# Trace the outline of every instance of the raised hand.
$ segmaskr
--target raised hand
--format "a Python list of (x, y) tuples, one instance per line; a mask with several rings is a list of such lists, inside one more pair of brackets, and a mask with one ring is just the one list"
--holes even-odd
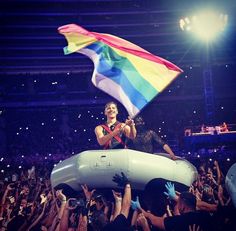
[(112, 190), (113, 196), (116, 202), (122, 201), (122, 194), (119, 192), (115, 192), (117, 191)]
[(136, 200), (136, 201), (131, 200), (131, 206), (133, 210), (141, 210), (141, 206), (139, 201), (139, 197), (137, 195)]
[(202, 231), (201, 227), (195, 224), (191, 225), (189, 225), (189, 231)]
[(11, 183), (7, 185), (7, 190), (9, 191), (15, 189), (13, 188), (14, 184), (15, 183)]
[(45, 194), (41, 194), (40, 196), (41, 200), (40, 204), (42, 204), (46, 202), (47, 202), (47, 196)]
[(57, 190), (56, 193), (57, 198), (62, 202), (65, 202), (66, 201), (66, 197), (62, 192), (62, 188), (61, 190)]
[(127, 183), (128, 184), (130, 183), (128, 179), (122, 171), (121, 174), (122, 175), (115, 174), (115, 176), (113, 176), (113, 180), (116, 184), (117, 182), (117, 185), (121, 187), (125, 187)]
[(168, 191), (163, 193), (168, 196), (170, 199), (175, 200), (177, 197), (175, 190), (174, 184), (170, 183), (172, 182), (167, 182), (165, 185), (165, 186), (167, 190)]
[(150, 231), (150, 226), (149, 228), (148, 222), (146, 218), (143, 213), (140, 213), (137, 218), (137, 225), (142, 227), (142, 230)]
[(96, 190), (96, 189), (91, 190), (93, 191), (89, 191), (87, 185), (85, 184), (80, 186), (82, 187), (80, 188), (82, 188), (87, 201), (91, 200), (91, 198), (93, 194)]

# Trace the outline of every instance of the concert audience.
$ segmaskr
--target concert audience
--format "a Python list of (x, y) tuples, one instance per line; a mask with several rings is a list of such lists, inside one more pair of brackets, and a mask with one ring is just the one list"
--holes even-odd
[[(89, 189), (86, 185), (82, 185), (82, 191), (72, 195), (65, 190), (56, 190), (51, 188), (50, 181), (50, 173), (55, 163), (58, 163), (59, 158), (49, 158), (45, 160), (37, 156), (25, 159), (22, 163), (22, 168), (17, 168), (18, 164), (18, 159), (11, 162), (11, 168), (6, 169), (2, 175), (0, 196), (1, 200), (0, 215), (0, 231), (11, 230), (82, 230), (157, 230), (157, 228), (164, 230), (205, 230), (212, 230), (216, 231), (227, 230), (235, 230), (236, 226), (235, 217), (236, 210), (224, 185), (225, 177), (228, 167), (224, 162), (220, 163), (216, 160), (212, 162), (206, 161), (202, 162), (191, 159), (189, 160), (196, 165), (199, 173), (198, 179), (189, 187), (189, 192), (177, 192), (171, 182), (166, 182), (166, 192), (161, 192), (166, 194), (166, 200), (161, 202), (167, 213), (157, 216), (154, 211), (146, 211), (141, 208), (145, 207), (145, 202), (140, 193), (132, 190), (132, 184), (122, 172), (112, 177), (119, 187), (113, 190)], [(142, 200), (135, 199), (134, 196), (139, 196)], [(179, 223), (184, 228), (179, 229)], [(6, 158), (3, 162), (7, 162)]]
[[(173, 228), (178, 231), (178, 226), (175, 222), (176, 216), (183, 216), (175, 214), (180, 203), (181, 193), (174, 190), (173, 184), (168, 183), (165, 201), (163, 196), (155, 195), (156, 200), (160, 200), (159, 214), (152, 208), (146, 206), (146, 199), (143, 194), (132, 189), (132, 183), (123, 175), (116, 176), (115, 181), (121, 179), (120, 186), (112, 190), (89, 189), (86, 185), (82, 185), (82, 192), (70, 194), (64, 189), (51, 189), (50, 174), (54, 166), (59, 162), (73, 155), (85, 150), (98, 149), (96, 141), (93, 129), (97, 123), (105, 115), (93, 113), (85, 108), (82, 114), (72, 112), (62, 115), (56, 114), (52, 117), (50, 113), (42, 119), (45, 112), (40, 115), (29, 112), (19, 115), (9, 127), (11, 134), (15, 134), (9, 142), (10, 144), (6, 153), (0, 157), (0, 231), (13, 230), (47, 230), (51, 231), (76, 230), (108, 230), (111, 225), (115, 231), (114, 225), (125, 225), (124, 230), (156, 230), (160, 228), (168, 230), (172, 221)], [(221, 148), (213, 150), (198, 156), (198, 152), (190, 154), (186, 153), (182, 155), (198, 168), (199, 175), (197, 180), (189, 188), (189, 192), (196, 197), (196, 207), (193, 213), (204, 210), (209, 220), (213, 219), (213, 231), (230, 230), (236, 230), (235, 219), (235, 209), (224, 184), (227, 171), (235, 159), (232, 152), (227, 153), (228, 149)], [(199, 223), (191, 223), (188, 231), (205, 230)], [(166, 225), (160, 227), (155, 221), (156, 217), (167, 217), (162, 219)], [(163, 127), (157, 128), (159, 136), (166, 138), (162, 132), (165, 124), (162, 120)], [(172, 129), (182, 133), (181, 125), (177, 123)], [(165, 118), (160, 112), (159, 118)], [(67, 116), (74, 119), (67, 120)], [(30, 121), (26, 124), (25, 118)], [(140, 202), (135, 198), (139, 196)], [(94, 118), (88, 121), (88, 117)]]

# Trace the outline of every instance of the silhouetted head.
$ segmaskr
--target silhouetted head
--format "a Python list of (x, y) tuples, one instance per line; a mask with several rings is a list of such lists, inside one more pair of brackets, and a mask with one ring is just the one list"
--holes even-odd
[(178, 203), (178, 207), (181, 214), (186, 213), (184, 212), (195, 211), (196, 209), (196, 199), (195, 195), (194, 195), (191, 193), (187, 191), (186, 192), (182, 192), (179, 197)]

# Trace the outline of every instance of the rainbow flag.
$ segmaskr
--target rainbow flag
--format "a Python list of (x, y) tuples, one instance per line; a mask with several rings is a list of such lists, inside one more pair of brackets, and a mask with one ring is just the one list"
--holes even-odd
[(110, 95), (123, 104), (131, 118), (135, 117), (149, 102), (169, 85), (182, 71), (181, 69), (172, 63), (162, 58), (156, 56), (136, 45), (124, 39), (108, 34), (104, 34), (88, 31), (78, 25), (70, 24), (58, 28), (59, 33), (63, 34), (66, 38), (68, 43), (68, 46), (64, 48), (64, 54), (70, 54), (74, 52), (82, 53), (90, 58), (94, 64), (94, 70), (92, 78), (92, 81), (95, 86)]

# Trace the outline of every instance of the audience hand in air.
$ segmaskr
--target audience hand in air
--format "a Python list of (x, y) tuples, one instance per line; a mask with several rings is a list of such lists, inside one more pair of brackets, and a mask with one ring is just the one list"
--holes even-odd
[(87, 201), (90, 201), (93, 194), (96, 190), (96, 189), (91, 190), (93, 191), (89, 191), (87, 185), (85, 184), (80, 186), (82, 187), (80, 188), (82, 188)]
[(119, 192), (115, 192), (117, 191), (112, 190), (113, 196), (116, 202), (122, 201), (122, 194)]
[(133, 210), (141, 210), (141, 206), (139, 201), (139, 197), (137, 195), (136, 200), (136, 201), (131, 200), (131, 206)]
[(116, 184), (117, 182), (117, 185), (121, 187), (125, 187), (127, 183), (128, 184), (130, 183), (128, 179), (122, 171), (121, 174), (122, 175), (115, 174), (115, 176), (113, 176), (113, 180)]
[(175, 190), (174, 184), (170, 183), (172, 182), (167, 182), (165, 185), (165, 186), (167, 190), (168, 191), (163, 193), (168, 196), (169, 199), (176, 200), (177, 196)]

